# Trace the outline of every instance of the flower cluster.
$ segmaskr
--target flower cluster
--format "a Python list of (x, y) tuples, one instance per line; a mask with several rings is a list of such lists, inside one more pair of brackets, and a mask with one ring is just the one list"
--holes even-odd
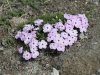
[[(14, 37), (17, 39), (19, 38), (22, 42), (23, 40), (25, 44), (29, 46), (30, 49), (26, 51), (22, 51), (24, 50), (23, 47), (20, 47), (18, 50), (19, 53), (22, 54), (23, 54), (23, 58), (26, 60), (28, 60), (32, 58), (37, 58), (35, 57), (39, 56), (39, 54), (38, 50), (41, 49), (46, 49), (48, 46), (51, 50), (55, 50), (64, 52), (66, 47), (68, 46), (72, 46), (75, 41), (77, 41), (78, 36), (78, 32), (86, 32), (89, 25), (88, 23), (88, 19), (86, 18), (85, 14), (78, 14), (74, 15), (68, 14), (64, 14), (64, 19), (65, 17), (66, 21), (64, 24), (62, 21), (60, 21), (54, 24), (48, 24), (50, 23), (45, 24), (41, 24), (44, 22), (42, 21), (44, 20), (40, 19), (34, 21), (34, 25), (28, 24), (24, 25), (24, 27), (22, 31), (21, 30), (17, 32), (16, 36)], [(40, 40), (36, 38), (37, 36), (37, 34), (36, 34), (40, 27), (41, 25), (42, 27), (42, 32), (40, 32), (46, 34), (45, 38), (47, 39), (44, 40)]]

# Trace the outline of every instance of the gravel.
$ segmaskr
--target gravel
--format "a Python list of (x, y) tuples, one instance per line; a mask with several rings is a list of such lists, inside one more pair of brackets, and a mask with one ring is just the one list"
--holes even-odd
[[(54, 67), (58, 72), (59, 70), (59, 75), (99, 75), (100, 73), (100, 51), (100, 29), (100, 0), (81, 0), (83, 1), (77, 0), (45, 0), (47, 1), (47, 5), (46, 3), (42, 3), (38, 1), (39, 9), (41, 10), (37, 10), (33, 8), (29, 5), (24, 5), (20, 2), (18, 0), (14, 0), (15, 6), (12, 6), (12, 4), (11, 4), (11, 8), (17, 10), (19, 9), (17, 8), (23, 8), (21, 9), (25, 10), (25, 15), (17, 17), (8, 18), (9, 22), (10, 20), (11, 28), (11, 33), (8, 33), (5, 29), (4, 25), (0, 26), (0, 65), (0, 75), (51, 75), (52, 72)], [(40, 15), (46, 13), (54, 13), (60, 11), (64, 13), (70, 13), (75, 11), (76, 13), (78, 10), (82, 13), (89, 12), (91, 6), (95, 7), (94, 8), (93, 12), (89, 15), (89, 27), (86, 33), (87, 34), (81, 33), (80, 35), (80, 39), (72, 46), (67, 48), (67, 51), (58, 55), (52, 56), (54, 55), (45, 55), (45, 51), (39, 51), (41, 52), (39, 57), (33, 60), (27, 61), (22, 60), (20, 56), (17, 52), (18, 47), (22, 44), (15, 43), (14, 46), (11, 47), (7, 46), (5, 38), (9, 36), (10, 34), (14, 35), (16, 31), (16, 27), (17, 27), (19, 22), (22, 22), (22, 18), (25, 23), (30, 17), (35, 17), (36, 15)], [(6, 1), (3, 5), (3, 10), (1, 14), (6, 17), (10, 15), (8, 13), (7, 15), (9, 8), (7, 3)], [(16, 3), (20, 4), (18, 5), (20, 6), (16, 6)], [(0, 1), (1, 3), (2, 1), (2, 0)], [(27, 14), (28, 13), (30, 14)]]

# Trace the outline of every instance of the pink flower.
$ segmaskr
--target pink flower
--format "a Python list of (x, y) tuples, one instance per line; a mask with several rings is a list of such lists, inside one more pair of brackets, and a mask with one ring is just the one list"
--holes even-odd
[(72, 19), (68, 19), (67, 22), (69, 24), (72, 26), (73, 26), (73, 20)]
[(23, 56), (24, 59), (27, 60), (31, 59), (31, 53), (27, 51), (24, 51)]
[(87, 30), (85, 27), (81, 26), (80, 26), (79, 30), (80, 28), (80, 32), (86, 32)]
[(33, 52), (38, 50), (36, 46), (32, 46), (31, 48), (30, 46), (30, 51)]
[(61, 30), (59, 31), (63, 31), (65, 28), (65, 27), (62, 22), (57, 22), (54, 26), (56, 26), (54, 27)]
[(32, 36), (29, 34), (31, 33), (27, 33), (25, 37), (24, 42), (25, 44), (29, 44), (31, 42)]
[(66, 14), (65, 12), (64, 17), (64, 18), (69, 19), (71, 19), (73, 15), (69, 14)]
[(52, 28), (54, 29), (50, 29), (52, 30), (48, 33), (48, 36), (52, 36), (51, 37), (55, 35), (56, 34), (57, 34), (58, 29)]
[(79, 18), (80, 17), (82, 23), (82, 27), (83, 25), (86, 29), (89, 25), (88, 22), (88, 20), (85, 15), (86, 14), (78, 14)]
[(31, 54), (32, 58), (37, 58), (38, 55), (39, 57), (39, 52), (37, 51), (33, 51)]
[(74, 27), (75, 26), (66, 22), (65, 24), (64, 24), (66, 29), (69, 28), (73, 29)]
[(64, 25), (60, 25), (59, 27), (60, 31), (61, 31), (65, 30), (65, 26)]
[(38, 39), (37, 41), (34, 37), (29, 44), (29, 47), (36, 46), (38, 46)]
[(25, 24), (27, 25), (24, 25), (23, 31), (26, 32), (30, 32), (28, 31), (34, 29), (34, 26), (30, 24)]
[(76, 42), (77, 41), (77, 37), (75, 36), (70, 36), (70, 39), (71, 37), (73, 41)]
[(23, 51), (23, 47), (20, 47), (18, 50), (18, 51), (21, 55)]
[(36, 31), (32, 31), (30, 34), (31, 37), (32, 35), (32, 38), (36, 38)]
[(15, 36), (16, 40), (17, 39), (21, 37), (21, 33), (23, 32), (20, 31), (19, 30)]
[(72, 46), (75, 41), (72, 39), (73, 38), (69, 36), (66, 40), (65, 38), (65, 40), (69, 46)]
[(47, 42), (51, 42), (53, 39), (53, 37), (51, 36), (49, 36), (46, 38)]
[(24, 41), (27, 35), (27, 33), (26, 32), (22, 32), (20, 36), (21, 41)]
[(77, 36), (78, 34), (77, 30), (74, 30), (74, 29), (70, 31), (69, 34), (71, 36)]
[(61, 37), (57, 37), (54, 39), (54, 43), (61, 44), (63, 40), (63, 38)]
[(73, 25), (77, 28), (79, 28), (81, 24), (81, 21), (79, 17), (75, 15), (72, 20)]
[(60, 44), (65, 45), (63, 46), (68, 46), (68, 43), (64, 38)]
[(47, 47), (47, 42), (45, 40), (41, 40), (39, 43), (39, 49), (43, 49), (42, 48), (46, 49)]
[(49, 49), (53, 49), (56, 50), (58, 46), (56, 43), (50, 43), (49, 47), (51, 48)]
[(43, 31), (44, 33), (49, 32), (51, 31), (52, 27), (50, 24), (45, 24), (43, 27)]
[(66, 38), (68, 37), (68, 33), (64, 32), (61, 32), (61, 37)]
[(60, 38), (60, 34), (58, 33), (57, 32), (54, 36), (50, 36), (53, 38), (53, 42), (56, 38)]
[(55, 23), (54, 26), (57, 30), (58, 27), (58, 30), (60, 26), (64, 24), (60, 21), (60, 22)]
[(66, 30), (66, 33), (70, 34), (73, 30), (73, 28), (69, 28), (71, 27), (67, 28), (66, 28), (65, 32)]
[(64, 52), (65, 50), (65, 46), (61, 44), (59, 44), (57, 48), (58, 51), (60, 51)]
[(42, 24), (43, 20), (41, 19), (37, 19), (39, 20), (35, 20), (34, 23), (36, 26), (40, 26)]

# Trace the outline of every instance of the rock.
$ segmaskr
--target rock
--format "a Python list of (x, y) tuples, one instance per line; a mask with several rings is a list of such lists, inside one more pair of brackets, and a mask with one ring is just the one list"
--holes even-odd
[(97, 45), (99, 43), (96, 42), (93, 44)]
[(14, 17), (9, 21), (12, 27), (17, 26), (18, 26), (19, 23), (22, 23), (27, 21), (27, 19), (19, 17)]
[(100, 73), (100, 68), (96, 71)]
[(6, 40), (4, 38), (2, 41), (2, 45), (5, 46), (7, 46)]
[(80, 47), (81, 45), (81, 43), (80, 42), (76, 42), (77, 47)]
[(80, 39), (84, 39), (88, 37), (83, 34), (85, 33), (81, 33), (79, 36)]
[(12, 29), (11, 30), (12, 33), (16, 31), (15, 30), (14, 28)]
[(97, 2), (95, 2), (96, 6), (98, 6), (100, 4)]
[(20, 61), (15, 62), (18, 64), (21, 64)]
[(32, 73), (36, 74), (39, 69), (39, 64), (35, 62), (33, 65), (33, 69)]
[(59, 75), (59, 71), (54, 68), (53, 69), (53, 73), (50, 74), (52, 75)]
[(32, 11), (27, 12), (30, 14), (28, 15), (31, 15), (32, 17), (33, 13)]
[(51, 65), (48, 64), (46, 64), (46, 68), (47, 68)]
[(0, 51), (1, 51), (5, 48), (2, 47), (0, 47)]

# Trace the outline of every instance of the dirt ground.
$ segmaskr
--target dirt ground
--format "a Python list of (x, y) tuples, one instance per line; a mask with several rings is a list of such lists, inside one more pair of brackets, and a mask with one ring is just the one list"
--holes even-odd
[[(100, 0), (44, 0), (41, 2), (37, 0), (34, 1), (37, 3), (38, 9), (37, 9), (33, 7), (28, 4), (24, 4), (18, 0), (9, 0), (13, 2), (7, 2), (7, 0), (0, 0), (0, 17), (5, 16), (7, 20), (8, 21), (10, 22), (9, 27), (6, 24), (8, 24), (4, 22), (0, 24), (0, 75), (51, 75), (53, 68), (57, 69), (59, 71), (59, 75), (100, 75)], [(90, 12), (88, 16), (89, 20), (89, 26), (88, 30), (85, 34), (85, 36), (88, 38), (78, 40), (75, 44), (67, 49), (66, 50), (65, 52), (60, 54), (60, 55), (55, 56), (45, 55), (44, 51), (41, 52), (38, 58), (35, 59), (30, 61), (24, 61), (20, 60), (20, 56), (17, 52), (17, 50), (19, 46), (19, 44), (13, 44), (13, 46), (7, 46), (5, 39), (9, 37), (14, 37), (16, 32), (17, 23), (12, 20), (15, 16), (16, 14), (12, 16), (8, 12), (9, 8), (10, 9), (13, 11), (17, 11), (18, 9), (22, 9), (24, 10), (24, 14), (22, 16), (19, 12), (17, 18), (19, 18), (20, 17), (26, 19), (24, 20), (28, 20), (28, 18), (38, 16), (36, 15), (41, 15), (44, 13), (54, 13), (60, 11), (64, 13), (71, 13), (75, 12), (86, 13)]]

